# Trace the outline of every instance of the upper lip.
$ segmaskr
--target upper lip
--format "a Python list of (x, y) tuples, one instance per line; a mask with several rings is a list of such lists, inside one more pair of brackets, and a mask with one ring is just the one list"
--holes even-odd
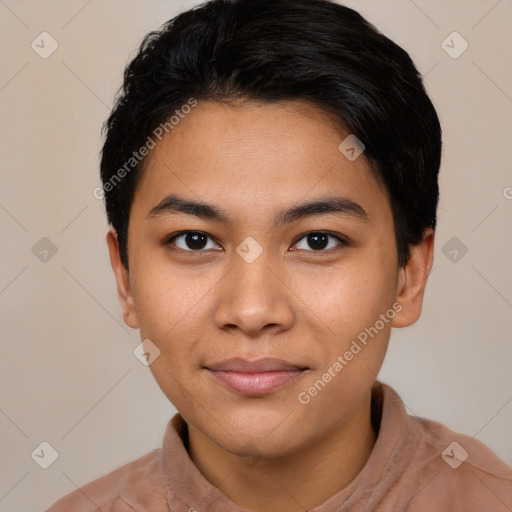
[(237, 357), (229, 359), (210, 365), (206, 366), (209, 370), (218, 371), (249, 372), (288, 371), (301, 370), (308, 369), (306, 367), (298, 365), (276, 358), (263, 358), (258, 360), (252, 361)]

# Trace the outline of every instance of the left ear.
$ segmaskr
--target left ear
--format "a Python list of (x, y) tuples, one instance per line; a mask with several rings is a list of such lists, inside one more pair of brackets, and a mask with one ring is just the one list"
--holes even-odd
[(425, 230), (422, 241), (418, 244), (410, 247), (410, 256), (409, 260), (405, 266), (400, 268), (398, 278), (396, 302), (400, 303), (402, 309), (398, 310), (398, 308), (395, 316), (391, 322), (391, 326), (398, 328), (408, 326), (414, 323), (419, 319), (422, 309), (423, 298), (427, 280), (433, 264), (434, 246), (434, 242), (435, 234), (431, 227)]

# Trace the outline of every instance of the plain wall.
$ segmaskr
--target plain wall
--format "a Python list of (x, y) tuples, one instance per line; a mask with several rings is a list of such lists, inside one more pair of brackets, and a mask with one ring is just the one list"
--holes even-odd
[[(105, 240), (107, 225), (102, 203), (92, 193), (100, 184), (98, 168), (102, 123), (106, 120), (128, 59), (133, 57), (144, 34), (198, 2), (150, 0), (35, 1), (7, 0), (0, 3), (0, 36), (3, 50), (0, 71), (1, 152), (0, 225), (1, 232), (0, 303), (2, 354), (0, 361), (0, 511), (25, 512), (40, 510), (76, 488), (160, 446), (166, 424), (175, 411), (152, 378), (150, 372), (132, 353), (140, 341), (139, 332), (129, 329), (123, 322)], [(491, 0), (355, 0), (346, 2), (409, 52), (425, 79), (425, 85), (439, 113), (444, 133), (444, 152), (440, 178), (441, 194), (434, 266), (426, 291), (423, 315), (414, 326), (393, 331), (388, 355), (379, 377), (398, 391), (411, 413), (442, 422), (454, 430), (475, 436), (512, 465), (512, 373), (509, 366), (512, 360), (512, 191), (511, 150), (512, 120), (512, 73), (509, 54), (512, 47), (512, 2)], [(58, 459), (47, 469), (39, 468), (30, 455), (45, 440), (58, 451)], [(442, 42), (456, 30), (470, 45), (456, 60), (442, 49)], [(60, 46), (44, 60), (30, 46), (46, 30)], [(467, 246), (467, 253), (454, 262), (450, 243)], [(41, 262), (41, 248), (49, 250), (47, 262)]]

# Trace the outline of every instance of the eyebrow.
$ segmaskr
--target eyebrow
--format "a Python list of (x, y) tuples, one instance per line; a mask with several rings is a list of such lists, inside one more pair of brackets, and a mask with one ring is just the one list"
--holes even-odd
[[(337, 214), (368, 223), (370, 219), (364, 208), (347, 197), (330, 196), (299, 204), (278, 212), (274, 220), (274, 225), (288, 224), (304, 218), (322, 214)], [(231, 219), (224, 209), (216, 206), (183, 198), (175, 194), (167, 196), (148, 213), (147, 218), (156, 218), (162, 216), (182, 213), (195, 216), (207, 220), (212, 220), (227, 224), (233, 223)]]

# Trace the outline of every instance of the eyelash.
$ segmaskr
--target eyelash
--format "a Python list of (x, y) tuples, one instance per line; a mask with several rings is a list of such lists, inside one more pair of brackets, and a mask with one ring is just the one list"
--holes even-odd
[[(316, 234), (325, 235), (336, 240), (340, 243), (338, 247), (347, 247), (350, 243), (344, 238), (326, 231), (310, 231), (300, 236), (293, 245), (294, 246), (310, 235)], [(210, 239), (215, 240), (211, 236), (204, 232), (200, 231), (183, 230), (175, 233), (164, 240), (164, 246), (170, 246), (175, 239), (183, 235), (190, 234), (197, 234), (204, 235)], [(199, 250), (189, 250), (178, 248), (174, 249), (187, 253), (197, 254), (201, 253), (205, 253), (208, 251), (203, 249)], [(308, 250), (305, 252), (318, 253), (330, 253), (333, 248), (326, 250), (323, 249), (319, 250)]]

